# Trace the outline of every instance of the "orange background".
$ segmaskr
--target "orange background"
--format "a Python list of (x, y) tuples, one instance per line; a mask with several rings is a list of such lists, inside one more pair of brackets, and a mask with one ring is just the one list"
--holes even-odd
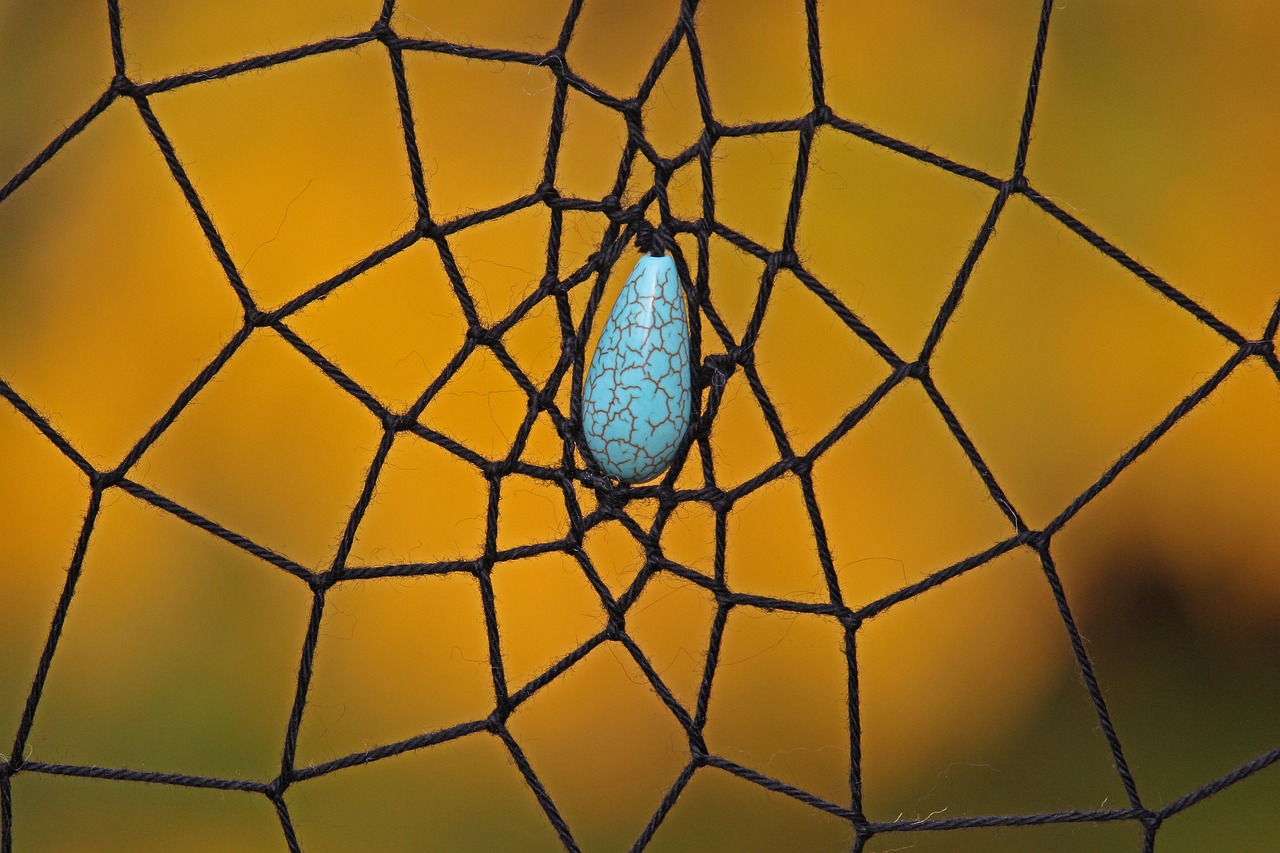
[[(1146, 804), (1158, 808), (1277, 745), (1280, 692), (1280, 387), (1262, 359), (1249, 360), (1054, 538), (1054, 554)], [(1250, 338), (1258, 338), (1276, 301), (1280, 48), (1270, 3), (1066, 3), (1054, 12), (1027, 174), (1033, 186)], [(0, 375), (100, 470), (110, 470), (241, 325), (241, 308), (133, 105), (121, 98), (0, 207)], [(311, 597), (298, 580), (122, 492), (108, 492), (27, 751), (30, 760), (269, 780), (276, 774)], [(933, 361), (934, 379), (1027, 524), (1043, 527), (1232, 354), (1224, 340), (1020, 197), (1011, 199)], [(1126, 802), (1037, 559), (1022, 549), (870, 620), (859, 634), (866, 814), (873, 820), (1123, 807)], [(411, 229), (416, 216), (386, 51), (377, 43), (156, 95), (150, 100), (259, 305), (276, 307)], [(129, 476), (312, 570), (327, 569), (382, 433), (378, 421), (271, 331), (255, 333)], [(1038, 2), (827, 3), (820, 12), (828, 101), (837, 114), (1000, 177), (1011, 171), (1039, 11)], [(479, 592), (471, 577), (343, 583), (330, 592), (297, 759), (300, 767), (489, 714), (493, 701)], [(906, 358), (917, 352), (994, 194), (987, 188), (825, 127), (816, 140), (797, 247), (803, 264)], [(813, 468), (846, 601), (862, 605), (1002, 540), (1013, 533), (917, 383), (905, 382)], [(286, 795), (305, 850), (552, 850), (558, 842), (498, 739), (478, 735), (295, 785)], [(685, 736), (629, 659), (606, 644), (520, 708), (510, 726), (585, 850), (626, 850), (688, 758)], [(843, 634), (835, 620), (737, 608), (729, 618), (706, 737), (713, 752), (848, 806)], [(405, 57), (433, 214), (440, 222), (529, 193), (539, 183), (555, 81), (550, 69), (410, 52)], [(11, 742), (90, 493), (83, 475), (7, 403), (0, 411), (0, 751)], [(264, 797), (25, 774), (14, 777), (15, 850), (284, 850)], [(291, 318), (290, 327), (395, 411), (410, 404), (458, 350), (467, 326), (433, 246), (421, 242)], [(104, 3), (0, 1), (0, 181), (7, 180), (103, 92), (113, 76)], [(379, 6), (370, 0), (188, 4), (123, 2), (129, 75), (139, 82), (368, 28)], [(755, 359), (796, 447), (808, 448), (889, 374), (888, 368), (788, 272), (779, 278)], [(483, 541), (487, 486), (477, 468), (405, 435), (395, 443), (349, 562), (358, 565), (473, 557)], [(802, 3), (706, 0), (697, 19), (715, 113), (726, 124), (798, 117), (811, 108)], [(652, 850), (847, 850), (847, 824), (711, 768), (699, 772), (654, 840)], [(573, 559), (555, 555), (503, 564), (493, 575), (509, 682), (517, 687), (604, 627), (602, 607)], [(784, 477), (739, 502), (729, 519), (728, 578), (737, 591), (822, 601), (826, 590), (797, 480)], [(449, 244), (487, 323), (505, 316), (542, 277), (550, 215), (541, 205), (455, 234)], [(718, 219), (772, 249), (780, 245), (798, 134), (721, 139), (713, 163)], [(566, 62), (602, 90), (629, 96), (676, 20), (677, 2), (586, 1)], [(694, 703), (715, 602), (703, 589), (663, 574), (628, 614), (628, 628), (682, 702)], [(538, 52), (554, 45), (565, 2), (401, 2), (393, 24), (400, 34)], [(480, 349), (423, 413), (422, 421), (491, 459), (507, 451), (527, 398), (491, 355)], [(1170, 820), (1159, 851), (1271, 849), (1280, 784), (1275, 767)], [(1132, 823), (877, 836), (867, 850), (1138, 850), (1141, 835)], [(627, 132), (621, 116), (571, 92), (556, 186), (566, 197), (607, 194)], [(778, 458), (742, 373), (732, 378), (712, 438), (720, 484), (742, 483)], [(645, 110), (645, 129), (660, 154), (677, 154), (701, 133), (688, 53), (680, 48)], [(559, 539), (569, 523), (558, 491), (530, 477), (505, 482), (498, 547)], [(763, 263), (713, 240), (711, 298), (737, 335), (750, 317)], [(615, 521), (594, 529), (584, 547), (615, 595), (635, 577), (644, 553)], [(543, 380), (560, 354), (555, 309), (542, 308), (504, 339), (528, 375)], [(713, 513), (687, 503), (662, 537), (666, 556), (700, 571), (712, 566)], [(567, 213), (561, 271), (575, 270), (600, 243), (603, 215)], [(701, 182), (696, 161), (671, 178), (675, 215), (699, 216)], [(543, 422), (525, 457), (557, 464), (560, 443)], [(654, 179), (641, 163), (627, 199)], [(679, 482), (701, 484), (693, 463)]]

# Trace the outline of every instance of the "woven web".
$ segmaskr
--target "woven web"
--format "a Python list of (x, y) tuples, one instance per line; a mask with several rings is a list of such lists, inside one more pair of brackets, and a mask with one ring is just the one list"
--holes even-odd
[[(244, 324), (112, 470), (98, 470), (20, 393), (0, 378), (0, 395), (84, 473), (91, 485), (90, 501), (12, 746), (0, 767), (0, 850), (13, 850), (12, 777), (23, 772), (248, 792), (271, 801), (289, 850), (301, 850), (285, 795), (292, 784), (483, 732), (499, 738), (566, 849), (579, 850), (574, 833), (507, 724), (513, 712), (605, 643), (633, 661), (687, 737), (689, 758), (631, 848), (645, 849), (696, 773), (725, 772), (848, 822), (857, 852), (875, 835), (913, 831), (1120, 821), (1141, 826), (1145, 851), (1152, 851), (1162, 822), (1280, 760), (1278, 748), (1156, 810), (1147, 804), (1133, 775), (1053, 561), (1053, 536), (1249, 358), (1280, 372), (1272, 341), (1280, 322), (1278, 305), (1257, 340), (1240, 333), (1036, 190), (1024, 176), (1052, 8), (1046, 1), (1040, 12), (1014, 161), (1003, 177), (963, 165), (838, 115), (826, 104), (817, 0), (805, 0), (812, 110), (794, 119), (732, 126), (718, 122), (704, 73), (696, 16), (698, 0), (687, 0), (633, 97), (612, 96), (576, 74), (565, 59), (584, 0), (572, 0), (554, 48), (540, 54), (402, 37), (392, 26), (395, 0), (386, 0), (369, 30), (145, 83), (128, 78), (118, 0), (107, 0), (116, 78), (99, 99), (0, 189), (2, 203), (116, 101), (131, 102), (163, 156), (244, 311)], [(250, 780), (37, 762), (23, 759), (105, 495), (117, 488), (223, 540), (307, 584), (313, 600), (276, 779)], [(930, 361), (1008, 202), (1019, 194), (1232, 345), (1232, 355), (1042, 529), (1029, 529), (930, 376)], [(866, 620), (1019, 548), (1038, 556), (1128, 802), (1106, 810), (872, 821), (863, 813), (858, 663), (859, 630)], [(412, 230), (272, 311), (257, 305), (148, 98), (157, 94), (375, 42), (386, 48), (418, 215)], [(277, 335), (382, 422), (383, 434), (328, 570), (314, 572), (130, 479), (130, 472), (250, 337)], [(295, 766), (295, 754), (328, 590), (348, 581), (449, 574), (474, 575), (483, 604), (495, 704), (489, 716), (306, 767)], [(796, 251), (797, 231), (814, 139), (819, 130), (853, 136), (987, 187), (996, 193), (918, 353), (897, 353), (803, 263)], [(869, 604), (846, 605), (813, 484), (813, 463), (858, 426), (896, 386), (918, 382), (1013, 530), (1006, 539)], [(843, 627), (849, 730), (849, 808), (711, 752), (703, 737), (726, 622), (734, 608), (820, 614)], [(684, 278), (692, 321), (693, 425), (671, 472), (657, 484), (619, 487), (594, 470), (577, 434), (586, 344), (616, 262), (632, 244), (671, 251)], [(489, 63), (515, 63), (548, 68), (556, 80), (542, 182), (527, 195), (444, 222), (433, 217), (405, 72), (404, 54), (416, 51), (444, 53)], [(420, 241), (437, 249), (469, 328), (451, 361), (406, 411), (392, 411), (293, 330), (289, 318)], [(787, 270), (881, 358), (891, 373), (812, 447), (796, 448), (752, 361), (776, 277)], [(484, 548), (473, 560), (352, 566), (347, 560), (394, 440), (407, 431), (478, 468), (489, 484)], [(570, 555), (594, 588), (609, 619), (604, 629), (523, 686), (507, 682), (491, 573), (504, 562), (552, 552)], [(737, 592), (725, 569), (727, 518), (735, 503), (784, 475), (799, 481), (826, 583), (826, 601), (798, 601)], [(545, 272), (538, 286), (509, 315), (486, 327), (450, 249), (450, 239), (465, 229), (541, 205), (551, 212)], [(775, 133), (798, 133), (798, 154), (781, 244), (764, 247), (717, 220), (712, 160), (719, 139)], [(649, 582), (664, 572), (710, 591), (717, 604), (695, 708), (680, 703), (627, 629), (627, 614)], [(527, 396), (527, 413), (506, 457), (490, 460), (419, 418), (430, 401), (478, 350), (488, 350)], [(622, 115), (628, 129), (612, 193), (599, 199), (563, 196), (557, 189), (557, 165), (570, 89)], [(718, 486), (710, 436), (729, 376), (742, 372), (776, 442), (779, 461), (732, 489)], [(696, 142), (673, 158), (662, 158), (645, 137), (644, 110), (668, 63), (683, 44), (690, 55), (703, 129)], [(505, 479), (516, 474), (541, 480), (561, 490), (570, 515), (567, 534), (559, 540), (498, 549), (498, 506)], [(710, 277), (709, 242), (714, 235), (764, 263), (753, 314), (739, 339), (720, 317)], [(503, 335), (543, 304), (553, 306), (560, 323), (560, 358), (544, 384), (533, 382), (504, 347)], [(704, 574), (664, 556), (661, 532), (674, 511), (693, 502), (709, 506), (716, 519), (714, 573)], [(582, 546), (585, 535), (597, 525), (617, 520), (644, 546), (645, 563), (621, 595), (613, 595)], [(579, 269), (559, 268), (564, 211), (587, 211), (609, 221), (598, 248)], [(690, 222), (673, 216), (666, 193), (673, 171), (696, 161), (702, 172), (702, 217)], [(521, 460), (534, 423), (543, 412), (554, 422), (564, 448), (558, 468)], [(620, 201), (639, 157), (652, 164), (655, 181), (632, 205)], [(655, 498), (659, 509), (647, 530), (626, 511), (630, 500)], [(577, 287), (590, 291), (584, 320), (574, 324), (568, 294)], [(676, 488), (677, 475), (689, 465), (701, 476), (700, 488)], [(697, 245), (696, 275), (676, 239), (690, 234)], [(574, 486), (593, 489), (599, 506), (583, 514)], [(725, 352), (703, 356), (704, 320)], [(568, 411), (556, 402), (567, 386)]]

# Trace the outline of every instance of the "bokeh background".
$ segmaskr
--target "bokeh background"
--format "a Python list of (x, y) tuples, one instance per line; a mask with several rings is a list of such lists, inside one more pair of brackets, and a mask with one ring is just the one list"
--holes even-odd
[[(1145, 801), (1158, 808), (1280, 743), (1280, 385), (1259, 359), (1247, 362), (1055, 538), (1056, 559)], [(1251, 338), (1259, 336), (1279, 294), (1280, 14), (1272, 3), (1062, 2), (1053, 19), (1027, 175), (1037, 188)], [(0, 207), (0, 374), (100, 469), (113, 466), (238, 328), (241, 310), (135, 109), (119, 101)], [(311, 597), (302, 583), (117, 490), (100, 518), (27, 752), (33, 760), (265, 779), (275, 776)], [(1021, 198), (1012, 199), (934, 361), (934, 378), (1005, 489), (1033, 528), (1047, 522), (1231, 355), (1225, 342)], [(866, 813), (873, 819), (1120, 807), (1126, 802), (1043, 576), (1031, 552), (1017, 551), (871, 620), (860, 635)], [(260, 305), (276, 306), (410, 229), (415, 215), (386, 53), (378, 43), (155, 96), (151, 101)], [(327, 567), (380, 437), (378, 422), (276, 336), (254, 335), (132, 473), (139, 482), (312, 569)], [(841, 115), (998, 176), (1010, 173), (1039, 10), (1035, 2), (826, 2), (820, 7), (829, 103)], [(330, 594), (297, 760), (303, 766), (488, 714), (492, 704), (482, 610), (473, 579), (452, 577), (342, 584)], [(804, 264), (901, 353), (916, 353), (991, 200), (991, 190), (827, 129), (818, 137), (798, 243)], [(816, 465), (815, 476), (847, 600), (862, 604), (989, 546), (1011, 532), (919, 387), (906, 383)], [(555, 837), (498, 740), (482, 734), (295, 785), (287, 795), (305, 850), (558, 850)], [(622, 850), (634, 840), (687, 757), (684, 737), (631, 662), (603, 647), (531, 700), (511, 726), (585, 850)], [(730, 618), (706, 736), (713, 751), (839, 803), (848, 804), (842, 633), (831, 619), (741, 610)], [(538, 184), (555, 79), (546, 69), (410, 53), (407, 71), (437, 219), (503, 203)], [(7, 404), (0, 414), (0, 750), (10, 744), (89, 496), (86, 479)], [(15, 851), (284, 850), (275, 814), (262, 796), (25, 774), (13, 779)], [(295, 317), (294, 329), (393, 409), (409, 404), (457, 350), (466, 326), (435, 253), (420, 243)], [(0, 1), (0, 180), (7, 180), (103, 91), (112, 75), (104, 2)], [(123, 2), (130, 75), (141, 81), (367, 28), (378, 14), (374, 0)], [(792, 277), (780, 277), (756, 361), (798, 447), (807, 447), (887, 375), (887, 368)], [(475, 555), (483, 535), (486, 483), (475, 469), (420, 441), (397, 442), (350, 561), (358, 565)], [(810, 109), (803, 9), (799, 2), (706, 0), (698, 20), (714, 107), (724, 123), (796, 117)], [(701, 770), (654, 840), (653, 850), (841, 850), (850, 842), (845, 823), (715, 770)], [(604, 626), (604, 612), (574, 561), (554, 554), (505, 565), (494, 575), (510, 682), (518, 686)], [(781, 479), (739, 504), (730, 518), (728, 572), (737, 589), (821, 600), (822, 575), (796, 482)], [(719, 218), (767, 246), (778, 246), (795, 159), (796, 133), (722, 140), (714, 164)], [(630, 95), (674, 21), (678, 3), (588, 0), (567, 61), (607, 92)], [(540, 279), (550, 214), (540, 206), (460, 233), (450, 243), (486, 318), (503, 317)], [(540, 52), (554, 44), (566, 3), (401, 0), (394, 24), (404, 34)], [(627, 623), (682, 702), (695, 697), (715, 601), (698, 587), (663, 576), (649, 586)], [(1280, 834), (1280, 776), (1274, 767), (1169, 820), (1159, 851), (1274, 851)], [(423, 421), (493, 458), (509, 447), (527, 400), (494, 360), (480, 354), (428, 406)], [(881, 835), (869, 850), (1138, 851), (1132, 823)], [(566, 196), (607, 194), (626, 133), (621, 117), (571, 93), (558, 184)], [(714, 439), (721, 483), (742, 482), (777, 458), (742, 376), (732, 379)], [(660, 153), (675, 154), (700, 132), (687, 51), (680, 49), (649, 105), (645, 126)], [(504, 491), (500, 546), (556, 539), (567, 525), (563, 499), (537, 480), (514, 478)], [(712, 295), (735, 331), (748, 319), (763, 265), (718, 240), (712, 253)], [(712, 513), (684, 507), (662, 540), (669, 557), (703, 571), (712, 563)], [(586, 549), (615, 591), (634, 578), (643, 554), (619, 524), (593, 530)], [(554, 310), (524, 320), (506, 341), (530, 375), (546, 376), (560, 350)], [(605, 231), (601, 215), (567, 214), (563, 269), (580, 266)], [(697, 163), (673, 177), (675, 209), (698, 215)], [(556, 437), (539, 426), (529, 452), (557, 460)]]

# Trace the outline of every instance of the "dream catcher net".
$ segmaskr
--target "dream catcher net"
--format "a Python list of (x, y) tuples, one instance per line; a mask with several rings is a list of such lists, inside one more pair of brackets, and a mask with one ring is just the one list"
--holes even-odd
[[(413, 15), (387, 0), (367, 29), (168, 77), (131, 75), (127, 4), (107, 3), (107, 30), (115, 77), (99, 98), (0, 189), (0, 203), (40, 193), (40, 181), (97, 123), (128, 120), (146, 131), (236, 306), (233, 330), (120, 456), (102, 465), (36, 396), (0, 371), (0, 397), (87, 481), (88, 498), (42, 647), (22, 680), (24, 701), (0, 773), (0, 848), (24, 850), (24, 780), (79, 776), (107, 784), (212, 789), (262, 805), (284, 847), (302, 851), (327, 816), (304, 803), (308, 786), (480, 740), (495, 748), (539, 829), (513, 829), (506, 849), (596, 849), (624, 833), (632, 850), (726, 843), (742, 819), (697, 790), (711, 776), (800, 808), (828, 849), (888, 850), (911, 844), (993, 844), (982, 830), (1023, 827), (1022, 843), (1042, 849), (1035, 833), (1077, 824), (1125, 826), (1128, 849), (1155, 850), (1168, 822), (1280, 761), (1274, 748), (1171, 799), (1150, 794), (1135, 771), (1057, 563), (1058, 541), (1072, 523), (1239, 371), (1280, 371), (1273, 346), (1280, 308), (1258, 330), (1242, 331), (1133, 257), (1035, 180), (1037, 106), (1057, 20), (1051, 1), (1027, 18), (1020, 118), (999, 131), (1016, 144), (1003, 169), (971, 166), (876, 129), (828, 101), (828, 11), (813, 0), (788, 10), (802, 33), (807, 108), (790, 118), (747, 122), (728, 121), (708, 76), (702, 4), (687, 0), (672, 10), (633, 90), (616, 91), (580, 69), (574, 57), (593, 4), (572, 0), (540, 49), (479, 46), (437, 36), (426, 11)], [(35, 748), (68, 636), (75, 634), (82, 586), (110, 567), (94, 563), (103, 521), (118, 500), (128, 500), (227, 545), (307, 599), (280, 721), (276, 772), (256, 775), (57, 761), (57, 743)], [(866, 680), (866, 636), (879, 622), (1016, 558), (1075, 674), (1118, 799), (1090, 808), (897, 815), (871, 809), (876, 779), (864, 772), (864, 724), (876, 685)], [(1076, 241), (1102, 268), (1212, 338), (1222, 355), (1068, 499), (1029, 511), (1002, 474), (936, 367), (972, 300), (975, 277), (1015, 215), (1053, 227), (1056, 241)], [(393, 239), (276, 300), (254, 288), (253, 250), (229, 240), (192, 160), (164, 114), (164, 99), (350, 54), (376, 61), (400, 135), (399, 171), (407, 174), (412, 209)], [(149, 466), (202, 401), (241, 379), (234, 366), (265, 341), (283, 349), (352, 405), (374, 432), (334, 544), (319, 561), (296, 556), (152, 481)], [(348, 589), (438, 599), (463, 629), (483, 636), (472, 671), (483, 674), (484, 712), (320, 760), (298, 754), (308, 726), (336, 725), (343, 712), (315, 697)], [(582, 440), (583, 382), (613, 295), (642, 251), (673, 257), (690, 317), (691, 423), (670, 470), (640, 485), (621, 484), (595, 465)], [(857, 185), (858, 170), (837, 171), (819, 148), (864, 150), (947, 180), (981, 205), (909, 348), (860, 308), (866, 285), (818, 261), (808, 230), (856, 245), (858, 227), (835, 204), (810, 202), (822, 180)], [(914, 396), (1002, 531), (957, 557), (874, 584), (840, 541), (850, 526), (871, 537), (875, 523), (852, 508), (853, 473), (823, 477), (824, 468), (906, 393)], [(431, 145), (448, 116), (423, 120), (428, 87), (412, 71), (423, 57), (539, 75), (524, 90), (549, 102), (549, 121), (536, 140), (512, 139), (512, 148), (537, 148), (539, 174), (521, 193), (489, 206), (441, 209), (436, 188), (448, 178)], [(614, 740), (595, 741), (566, 724), (573, 762), (607, 766), (629, 744), (628, 701), (647, 703), (665, 765), (638, 771), (617, 765), (618, 790), (648, 773), (642, 822), (591, 817), (582, 802), (568, 807), (538, 750), (542, 735), (521, 730), (522, 711), (601, 659), (620, 665), (630, 680)], [(373, 388), (308, 317), (410, 258), (428, 258), (441, 286), (419, 306), (452, 317), (446, 355), (412, 394)], [(783, 742), (792, 705), (825, 702), (842, 731), (813, 745), (839, 782), (746, 749), (715, 726), (745, 695), (732, 689), (735, 669), (785, 638), (747, 653), (726, 648), (735, 625), (778, 616), (828, 654), (833, 668), (776, 677), (741, 718), (759, 721), (777, 713)], [(598, 625), (535, 666), (512, 661), (518, 633), (503, 607), (523, 595), (556, 619), (555, 586), (504, 587), (520, 566), (552, 558), (582, 591)], [(439, 557), (360, 546), (380, 506), (397, 499), (388, 483), (415, 465), (405, 446), (466, 474), (474, 487), (464, 496), (428, 460), (417, 518), (422, 540), (466, 538), (431, 521), (462, 501), (477, 539)], [(524, 286), (505, 303), (483, 292), (486, 259), (463, 247), (471, 234), (537, 213), (545, 245), (538, 270), (517, 270)], [(593, 125), (567, 118), (578, 103), (616, 123), (606, 192), (588, 196), (570, 189), (576, 131)], [(479, 440), (439, 407), (476, 370), (502, 384), (502, 400), (477, 391), (481, 406), (515, 409), (499, 441)], [(705, 619), (680, 628), (702, 637), (695, 649), (667, 647), (645, 613), (678, 590), (699, 600)], [(744, 201), (722, 169), (727, 149), (754, 143), (781, 177)], [(676, 74), (686, 75), (690, 116), (686, 145), (671, 146), (659, 115), (672, 100)], [(802, 298), (815, 336), (837, 329), (846, 349), (818, 352), (779, 303)], [(786, 350), (806, 360), (804, 393), (781, 393), (769, 370)], [(546, 535), (511, 523), (529, 494), (556, 507)], [(735, 212), (781, 200), (776, 230), (742, 226)], [(260, 391), (289, 413), (289, 389), (274, 386)], [(474, 164), (465, 180), (483, 189), (490, 164)], [(582, 720), (614, 712), (578, 697)], [(1050, 318), (1024, 315), (1016, 322), (1054, 334)], [(601, 540), (627, 542), (620, 570)], [(470, 101), (477, 114), (494, 113), (481, 90)], [(444, 679), (422, 689), (445, 695), (459, 688)], [(791, 560), (809, 567), (807, 583), (784, 567)], [(505, 133), (500, 114), (487, 125), (487, 138)], [(465, 595), (429, 585), (446, 577)], [(469, 655), (444, 640), (447, 659)], [(871, 489), (869, 504), (893, 500)]]

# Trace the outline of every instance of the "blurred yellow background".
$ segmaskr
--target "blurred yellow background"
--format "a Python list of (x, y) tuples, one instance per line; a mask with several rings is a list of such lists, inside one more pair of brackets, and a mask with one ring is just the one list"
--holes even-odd
[[(1280, 386), (1262, 359), (1250, 359), (1060, 532), (1052, 549), (1146, 806), (1156, 809), (1280, 744)], [(1252, 340), (1260, 336), (1277, 299), (1280, 93), (1280, 13), (1272, 3), (1094, 2), (1055, 9), (1027, 171), (1030, 184)], [(136, 109), (121, 98), (0, 206), (0, 376), (100, 470), (110, 470), (239, 328), (243, 311)], [(312, 597), (299, 580), (117, 489), (107, 493), (27, 749), (28, 760), (268, 780), (276, 774)], [(1043, 527), (1233, 354), (1231, 345), (1021, 197), (1011, 199), (933, 361), (933, 379), (1030, 527)], [(1022, 548), (870, 620), (858, 634), (865, 814), (872, 820), (1126, 807), (1127, 802), (1038, 560)], [(416, 214), (386, 49), (378, 42), (154, 95), (150, 101), (259, 306), (275, 308), (413, 228)], [(130, 478), (311, 570), (327, 569), (382, 435), (379, 422), (271, 330), (256, 331), (130, 473)], [(1032, 0), (890, 4), (825, 0), (820, 15), (828, 101), (838, 115), (1002, 178), (1011, 172), (1040, 7)], [(490, 714), (494, 703), (480, 590), (471, 576), (344, 582), (329, 593), (298, 751), (299, 768)], [(818, 133), (797, 244), (802, 263), (904, 358), (914, 358), (995, 194), (988, 188), (826, 127)], [(846, 601), (858, 607), (995, 544), (1013, 533), (918, 383), (906, 381), (815, 464), (814, 479)], [(585, 850), (625, 850), (638, 836), (688, 758), (686, 736), (620, 646), (606, 643), (519, 708), (510, 728)], [(559, 843), (500, 740), (483, 733), (293, 785), (286, 797), (304, 850), (557, 850)], [(729, 616), (705, 734), (711, 751), (847, 807), (850, 803), (843, 633), (835, 619), (741, 608)], [(556, 79), (549, 68), (408, 51), (405, 61), (434, 218), (444, 221), (530, 193), (540, 181)], [(0, 753), (11, 744), (90, 494), (87, 479), (9, 404), (0, 407)], [(23, 773), (13, 777), (14, 851), (284, 850), (280, 827), (265, 797)], [(394, 412), (411, 404), (460, 348), (467, 325), (433, 244), (422, 241), (307, 307), (289, 326)], [(113, 77), (105, 2), (0, 0), (0, 182), (6, 181), (101, 94)], [(139, 82), (369, 28), (377, 0), (191, 3), (122, 0), (128, 74)], [(777, 281), (755, 360), (796, 448), (808, 449), (891, 372), (802, 283), (786, 272)], [(356, 566), (475, 557), (483, 546), (488, 485), (477, 468), (406, 432), (396, 439), (348, 563)], [(812, 109), (802, 2), (705, 0), (696, 18), (715, 117), (727, 124), (794, 118)], [(847, 823), (715, 769), (699, 770), (649, 850), (842, 850), (853, 838)], [(605, 626), (602, 604), (574, 559), (555, 554), (501, 564), (493, 576), (508, 682), (515, 690)], [(738, 503), (728, 519), (727, 576), (735, 591), (824, 602), (826, 589), (798, 478), (786, 476)], [(574, 72), (616, 96), (630, 96), (677, 19), (678, 1), (587, 0), (566, 57)], [(448, 241), (486, 324), (507, 316), (542, 276), (551, 213), (541, 205), (453, 234)], [(713, 164), (717, 219), (771, 249), (780, 247), (799, 134), (721, 139)], [(702, 587), (663, 573), (628, 613), (627, 628), (683, 704), (694, 707), (716, 602)], [(400, 0), (392, 24), (401, 35), (539, 52), (553, 47), (568, 3)], [(495, 357), (481, 348), (425, 409), (421, 422), (493, 460), (509, 450), (528, 400)], [(1275, 766), (1167, 822), (1159, 851), (1274, 850), (1280, 777)], [(1140, 828), (1122, 823), (877, 835), (867, 851), (1140, 850)], [(609, 192), (627, 131), (621, 116), (572, 90), (556, 183), (562, 194), (598, 200)], [(742, 372), (731, 379), (711, 437), (721, 486), (747, 481), (779, 457)], [(558, 540), (570, 524), (562, 495), (543, 481), (517, 475), (503, 482), (498, 547)], [(645, 133), (664, 157), (683, 151), (701, 131), (688, 48), (680, 47), (645, 110)], [(711, 245), (710, 297), (736, 336), (750, 317), (764, 264), (717, 238)], [(542, 382), (560, 355), (556, 308), (544, 303), (503, 339), (524, 372)], [(662, 535), (667, 558), (711, 572), (715, 514), (704, 504), (682, 504)], [(619, 522), (594, 528), (584, 549), (616, 596), (637, 576), (644, 551)], [(603, 214), (566, 213), (561, 274), (581, 267), (606, 232)], [(671, 177), (674, 215), (700, 216), (701, 178), (696, 160)], [(540, 419), (524, 459), (559, 465), (560, 441)], [(654, 180), (641, 161), (624, 200), (635, 200)], [(571, 295), (578, 318), (594, 278)], [(679, 484), (702, 484), (693, 460)], [(656, 506), (628, 507), (646, 526)]]

